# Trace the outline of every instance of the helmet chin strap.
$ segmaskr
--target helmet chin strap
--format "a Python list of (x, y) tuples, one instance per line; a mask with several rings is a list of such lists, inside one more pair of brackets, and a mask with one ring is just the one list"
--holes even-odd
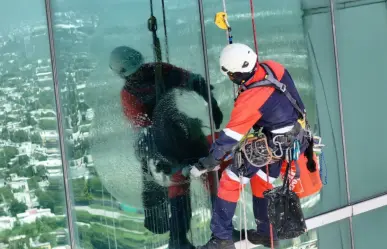
[(257, 69), (257, 67), (254, 67), (254, 68), (251, 72), (242, 74), (240, 77), (229, 77), (231, 81), (237, 85), (239, 85), (239, 86), (243, 84), (249, 80), (253, 77)]

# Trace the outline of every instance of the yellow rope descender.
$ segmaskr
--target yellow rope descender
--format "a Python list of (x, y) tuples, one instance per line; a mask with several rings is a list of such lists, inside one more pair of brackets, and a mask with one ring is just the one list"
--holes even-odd
[(225, 12), (219, 12), (215, 14), (214, 22), (217, 26), (219, 28), (225, 30), (227, 30), (228, 34), (228, 40), (229, 44), (233, 44), (232, 43), (231, 26), (229, 24), (227, 20), (227, 13)]
[(226, 30), (229, 28), (229, 25), (227, 21), (227, 13), (223, 12), (217, 12), (215, 16), (215, 20), (214, 20), (216, 25), (221, 29)]

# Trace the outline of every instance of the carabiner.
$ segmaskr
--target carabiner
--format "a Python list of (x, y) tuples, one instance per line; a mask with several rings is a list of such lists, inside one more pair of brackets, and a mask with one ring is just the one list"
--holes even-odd
[(281, 158), (283, 155), (284, 154), (281, 143), (276, 141), (277, 137), (282, 136), (284, 135), (276, 135), (273, 139), (273, 141), (274, 145), (278, 146), (280, 151), (280, 155), (277, 155), (276, 152), (278, 151), (273, 151), (273, 155), (276, 157)]
[(298, 160), (298, 159), (300, 155), (300, 142), (297, 140), (296, 139), (293, 143), (293, 160)]

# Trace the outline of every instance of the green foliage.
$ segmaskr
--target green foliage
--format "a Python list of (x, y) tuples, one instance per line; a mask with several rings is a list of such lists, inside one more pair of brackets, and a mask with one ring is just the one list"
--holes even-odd
[(8, 215), (4, 210), (3, 208), (0, 208), (0, 217), (3, 216), (8, 216)]
[(44, 130), (56, 130), (57, 128), (57, 121), (54, 119), (40, 119), (39, 122), (39, 127)]
[(5, 186), (5, 187), (0, 188), (0, 203), (4, 202), (3, 201), (3, 197), (4, 198), (6, 202), (11, 202), (14, 198), (11, 188), (9, 186)]
[(29, 112), (28, 111), (25, 115), (25, 117), (26, 125), (31, 126), (35, 126), (37, 123), (37, 121), (33, 118)]
[(64, 194), (63, 183), (59, 180), (56, 181), (50, 181), (49, 186), (46, 191), (38, 190), (37, 189), (35, 193), (38, 199), (40, 207), (43, 208), (49, 208), (52, 212), (56, 214), (61, 215), (64, 213)]
[(4, 140), (8, 140), (10, 137), (10, 135), (8, 130), (5, 126), (5, 128), (3, 128), (0, 134), (0, 138)]
[[(51, 246), (51, 247), (55, 247), (57, 245), (56, 236), (56, 235), (48, 233), (44, 233), (40, 235), (39, 240), (40, 243), (44, 243), (49, 242)], [(48, 232), (50, 232), (49, 230)]]
[(26, 155), (22, 155), (18, 157), (19, 161), (19, 165), (28, 165), (30, 158)]
[(25, 212), (28, 208), (25, 204), (16, 200), (13, 200), (10, 204), (9, 210), (12, 215), (12, 216), (16, 216), (17, 214)]
[(36, 171), (35, 175), (41, 177), (46, 176), (47, 172), (44, 166), (38, 166), (36, 167)]
[[(54, 232), (59, 229), (63, 229), (67, 228), (64, 216), (55, 218), (43, 217), (45, 218), (37, 219), (35, 223), (20, 225), (18, 222), (12, 230), (5, 230), (0, 233), (0, 242), (7, 243), (9, 238), (13, 236), (21, 235), (25, 235), (27, 242), (30, 237), (34, 239), (38, 236), (41, 235), (39, 242), (54, 242), (56, 246), (56, 243), (52, 239), (54, 235), (50, 235), (49, 232)], [(24, 247), (14, 247), (15, 249), (19, 249)]]
[(39, 185), (38, 183), (41, 178), (42, 177), (36, 176), (34, 176), (29, 179), (28, 180), (28, 185), (30, 190), (39, 189)]
[(31, 167), (26, 167), (22, 165), (20, 165), (18, 161), (16, 163), (12, 165), (7, 173), (8, 175), (13, 174), (13, 173), (19, 175), (17, 176), (26, 177), (32, 177), (34, 174), (33, 168), (30, 166)]
[(41, 144), (42, 142), (42, 141), (41, 137), (39, 133), (35, 132), (36, 133), (31, 134), (31, 142), (35, 144)]
[(92, 199), (93, 199), (91, 194), (89, 191), (88, 181), (83, 178), (79, 178), (81, 179), (74, 179), (72, 182), (72, 187), (74, 198), (76, 204), (80, 204), (84, 205), (85, 204), (89, 204)]
[(18, 152), (17, 148), (8, 146), (2, 148), (2, 152), (0, 149), (0, 167), (4, 168), (9, 166), (8, 165), (8, 164), (12, 158), (14, 158), (18, 153)]
[(29, 141), (29, 136), (27, 132), (22, 130), (17, 130), (19, 131), (14, 131), (16, 132), (11, 133), (10, 140), (13, 142), (18, 143), (25, 142)]

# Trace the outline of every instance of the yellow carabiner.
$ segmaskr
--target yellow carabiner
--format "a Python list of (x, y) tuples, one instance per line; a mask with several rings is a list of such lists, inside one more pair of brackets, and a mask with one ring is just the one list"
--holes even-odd
[(306, 127), (306, 120), (304, 119), (299, 119), (297, 120), (299, 124), (300, 124), (303, 129), (307, 128)]
[(227, 23), (227, 13), (223, 12), (220, 12), (216, 13), (214, 21), (215, 23), (220, 29), (227, 30), (229, 27)]

